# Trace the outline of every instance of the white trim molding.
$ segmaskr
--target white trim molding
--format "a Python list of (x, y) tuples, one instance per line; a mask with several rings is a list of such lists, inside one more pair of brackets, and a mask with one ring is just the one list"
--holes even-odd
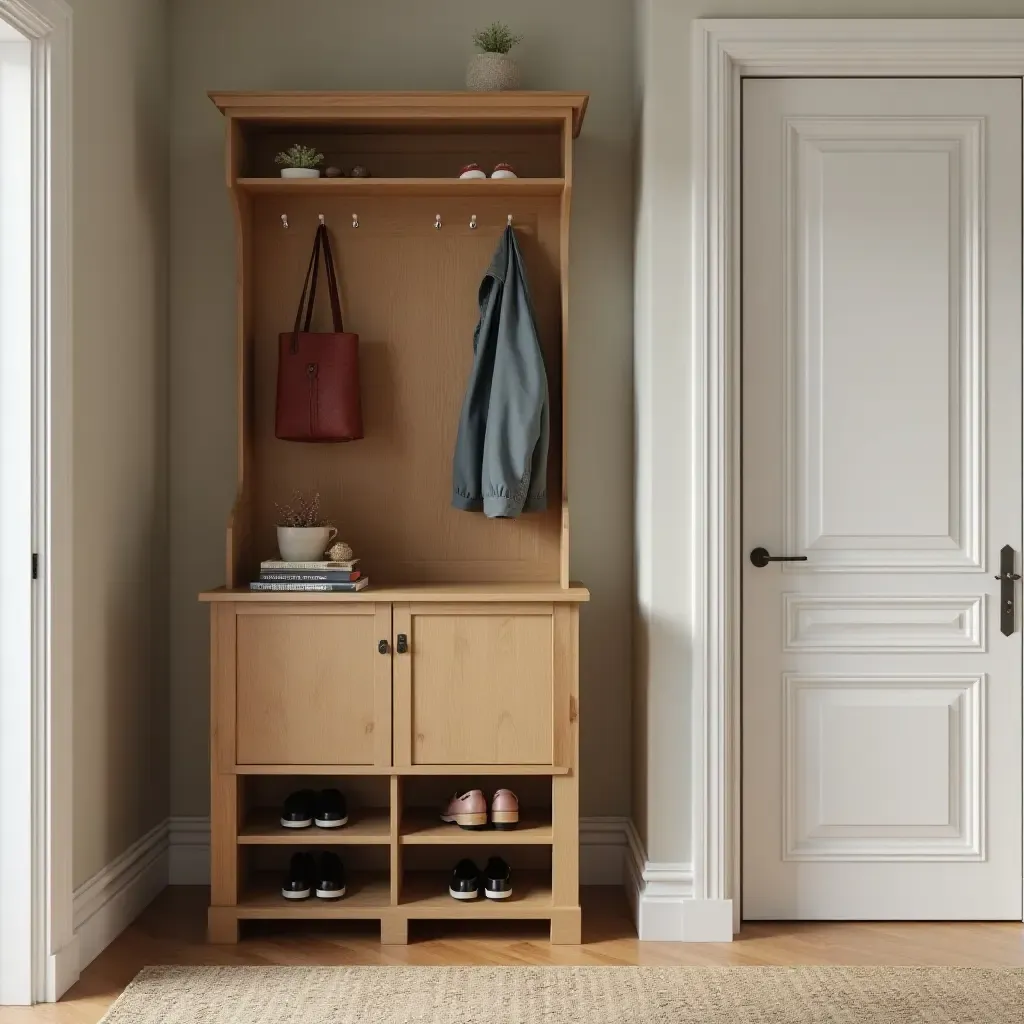
[(169, 823), (165, 819), (140, 838), (112, 862), (74, 891), (73, 904), (74, 933), (78, 946), (78, 971), (82, 970), (125, 929), (167, 884)]
[(694, 866), (690, 863), (660, 863), (647, 860), (642, 843), (631, 821), (627, 833), (629, 851), (626, 861), (626, 892), (640, 941), (730, 942), (733, 934), (733, 914), (730, 900), (697, 899), (694, 894)]
[[(585, 817), (580, 820), (580, 870), (581, 884), (622, 886), (631, 824), (626, 817)], [(168, 879), (170, 885), (207, 885), (210, 881), (210, 825), (208, 816), (174, 816), (169, 821), (169, 866)]]
[[(23, 684), (32, 691), (22, 704), (28, 713), (2, 721), (0, 749), (25, 748), (29, 756), (5, 789), (5, 817), (25, 822), (25, 855), (18, 851), (17, 884), (31, 889), (24, 910), (8, 906), (1, 931), (16, 934), (25, 958), (2, 957), (1, 1001), (25, 1003), (56, 999), (78, 978), (72, 911), (72, 604), (70, 578), (72, 524), (71, 194), (72, 188), (72, 12), (65, 0), (0, 0), (0, 19), (15, 28), (31, 42), (32, 306), (31, 341), (32, 551), (39, 556), (39, 575), (32, 587), (31, 676)], [(4, 683), (19, 687), (23, 681), (15, 676)], [(24, 817), (14, 806), (26, 808)]]
[(700, 20), (694, 21), (692, 59), (693, 248), (692, 252), (694, 461), (695, 466), (693, 547), (695, 623), (693, 709), (694, 806), (694, 898), (719, 905), (732, 901), (734, 930), (739, 927), (740, 789), (739, 754), (740, 648), (739, 572), (741, 563), (739, 366), (740, 362), (739, 186), (740, 182), (740, 82), (744, 76), (1024, 76), (1024, 20), (844, 20)]

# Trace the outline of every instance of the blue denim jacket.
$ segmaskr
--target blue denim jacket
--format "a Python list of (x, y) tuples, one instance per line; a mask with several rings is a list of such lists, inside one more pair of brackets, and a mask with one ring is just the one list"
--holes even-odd
[(474, 360), (460, 419), (453, 464), (453, 507), (482, 512), (489, 517), (517, 517), (520, 513), (545, 510), (550, 411), (546, 371), (522, 258), (512, 226), (505, 230), (479, 290), (480, 319), (474, 335)]

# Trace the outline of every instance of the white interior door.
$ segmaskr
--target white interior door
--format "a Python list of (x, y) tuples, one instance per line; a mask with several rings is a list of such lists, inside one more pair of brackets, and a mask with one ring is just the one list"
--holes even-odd
[[(999, 551), (1012, 544), (1020, 572), (1022, 519), (1021, 410), (1021, 83), (1020, 79), (746, 79), (743, 86), (742, 264), (743, 396), (743, 916), (749, 919), (1020, 919), (1022, 915), (1021, 632), (1000, 632)], [(757, 547), (807, 560), (752, 566), (748, 552)]]

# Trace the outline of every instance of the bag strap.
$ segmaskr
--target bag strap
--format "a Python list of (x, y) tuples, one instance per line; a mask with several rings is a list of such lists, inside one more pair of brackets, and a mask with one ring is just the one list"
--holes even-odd
[(326, 225), (322, 224), (318, 227), (315, 237), (310, 261), (307, 270), (293, 327), (292, 352), (297, 352), (300, 327), (303, 332), (309, 332), (313, 314), (319, 270), (319, 258), (322, 249), (328, 280), (328, 287), (334, 330), (339, 333), (344, 331), (337, 276)]

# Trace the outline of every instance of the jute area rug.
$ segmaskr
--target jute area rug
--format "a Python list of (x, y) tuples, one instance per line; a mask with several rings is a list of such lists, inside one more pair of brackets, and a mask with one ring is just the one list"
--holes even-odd
[(1024, 970), (933, 967), (794, 967), (659, 968), (622, 967), (149, 967), (138, 975), (103, 1020), (109, 1024), (531, 1024), (663, 1024), (966, 1024), (1021, 1024), (1024, 1020)]

